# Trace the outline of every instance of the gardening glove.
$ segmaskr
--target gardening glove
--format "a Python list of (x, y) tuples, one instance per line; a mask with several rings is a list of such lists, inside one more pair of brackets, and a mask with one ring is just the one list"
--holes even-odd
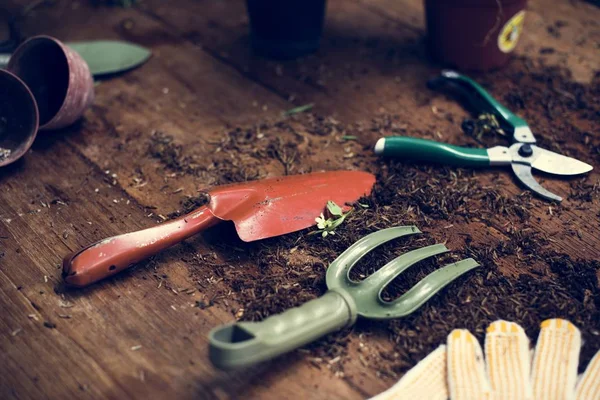
[(391, 400), (412, 399), (435, 400), (447, 400), (449, 397), (447, 382), (447, 353), (445, 345), (441, 345), (405, 374), (393, 387), (371, 399), (372, 400)]
[(523, 329), (517, 324), (505, 321), (496, 321), (488, 327), (485, 342), (485, 362), (480, 344), (468, 330), (453, 330), (448, 339), (448, 382), (451, 398), (456, 400), (507, 399), (574, 399), (573, 392), (575, 384), (581, 339), (578, 329), (568, 321), (557, 319), (543, 322), (533, 360), (533, 367), (530, 362), (529, 341)]
[[(516, 400), (542, 399), (547, 400), (600, 400), (600, 352), (597, 353), (576, 385), (577, 369), (581, 339), (579, 330), (567, 320), (553, 319), (542, 323), (532, 365), (528, 339), (522, 328), (517, 324), (505, 321), (496, 321), (488, 327), (485, 343), (485, 362), (481, 347), (475, 337), (466, 330), (455, 330), (448, 336), (446, 349), (447, 375), (446, 381), (448, 397), (454, 400), (486, 399), (495, 400), (509, 399)], [(439, 363), (443, 362), (443, 355), (439, 354), (432, 358), (433, 353), (443, 352), (443, 345), (409, 372), (392, 388), (378, 396), (376, 400), (387, 399), (442, 399), (443, 389), (430, 390), (428, 381), (433, 380), (439, 388), (439, 380), (434, 379), (435, 375), (428, 364), (433, 358)]]

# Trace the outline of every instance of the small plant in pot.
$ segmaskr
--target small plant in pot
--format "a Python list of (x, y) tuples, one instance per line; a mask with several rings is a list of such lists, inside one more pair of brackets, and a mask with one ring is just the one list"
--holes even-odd
[(485, 71), (502, 67), (509, 61), (511, 53), (516, 46), (522, 30), (525, 13), (526, 0), (425, 0), (425, 9), (429, 52), (435, 60), (447, 65), (465, 70)]
[(252, 45), (256, 53), (267, 57), (279, 59), (291, 59), (299, 57), (315, 52), (319, 46), (323, 28), (327, 0), (247, 0), (247, 6), (250, 23), (250, 33)]

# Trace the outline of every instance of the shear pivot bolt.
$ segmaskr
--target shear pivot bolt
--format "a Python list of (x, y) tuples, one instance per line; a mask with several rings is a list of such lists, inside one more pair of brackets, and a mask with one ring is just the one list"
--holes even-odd
[(530, 144), (523, 144), (519, 149), (519, 151), (518, 152), (520, 156), (525, 157), (529, 157), (533, 154), (533, 150)]

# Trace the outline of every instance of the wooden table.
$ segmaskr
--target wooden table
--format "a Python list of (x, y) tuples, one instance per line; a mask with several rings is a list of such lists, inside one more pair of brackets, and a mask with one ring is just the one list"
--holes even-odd
[[(311, 102), (317, 114), (334, 117), (340, 131), (324, 136), (316, 135), (299, 119), (294, 127), (311, 142), (298, 148), (303, 162), (290, 173), (339, 168), (377, 168), (372, 155), (355, 158), (343, 154), (366, 153), (379, 134), (368, 129), (372, 118), (396, 114), (409, 134), (434, 138), (437, 131), (448, 142), (463, 143), (459, 120), (467, 114), (459, 104), (446, 97), (425, 92), (424, 81), (439, 69), (427, 61), (423, 47), (424, 25), (422, 5), (420, 0), (330, 0), (324, 44), (319, 54), (302, 61), (278, 62), (257, 58), (249, 49), (244, 1), (146, 0), (131, 8), (91, 7), (88, 1), (56, 1), (52, 6), (38, 8), (23, 22), (26, 35), (45, 33), (66, 40), (106, 38), (128, 40), (151, 48), (154, 56), (144, 67), (99, 83), (95, 103), (81, 122), (62, 132), (41, 132), (33, 148), (22, 161), (0, 172), (0, 398), (274, 398), (365, 398), (387, 389), (399, 376), (381, 375), (372, 365), (357, 357), (344, 359), (344, 374), (326, 366), (317, 369), (308, 357), (297, 354), (267, 366), (240, 373), (226, 373), (213, 369), (207, 359), (207, 332), (216, 325), (232, 320), (240, 308), (235, 299), (221, 300), (208, 309), (195, 306), (216, 290), (231, 290), (211, 272), (210, 262), (193, 271), (187, 263), (192, 257), (226, 257), (219, 244), (200, 236), (127, 273), (84, 290), (68, 291), (61, 284), (61, 260), (64, 255), (98, 239), (154, 225), (179, 207), (186, 195), (196, 196), (198, 187), (226, 181), (218, 169), (228, 158), (217, 150), (228, 132), (280, 119), (282, 111)], [(531, 0), (519, 55), (572, 70), (574, 80), (589, 85), (600, 65), (600, 8), (578, 0), (552, 2)], [(590, 259), (600, 257), (600, 236), (597, 222), (600, 205), (596, 199), (582, 208), (574, 207), (554, 217), (545, 203), (536, 200), (531, 229), (561, 233), (566, 220), (581, 234), (558, 235), (553, 242), (557, 249), (572, 256)], [(259, 176), (284, 174), (287, 167), (280, 154), (271, 154), (261, 163), (253, 162)], [(351, 342), (364, 341), (374, 356), (393, 351), (390, 338), (380, 334), (359, 339), (357, 334)], [(173, 163), (186, 157), (214, 160), (212, 168), (195, 168), (193, 164), (169, 165), (169, 154)], [(497, 189), (515, 197), (523, 190), (507, 177)], [(568, 193), (570, 181), (545, 180), (545, 186), (560, 193)], [(464, 223), (455, 227), (457, 234), (487, 227)], [(358, 143), (335, 140), (347, 130), (350, 135), (359, 132)], [(435, 115), (441, 109), (458, 117), (453, 122)], [(599, 146), (600, 131), (589, 132), (592, 145)], [(161, 146), (168, 154), (153, 155), (152, 146)], [(593, 184), (598, 178), (597, 168), (585, 181)], [(491, 172), (481, 172), (482, 184), (491, 180)], [(460, 244), (454, 235), (448, 243)], [(438, 238), (447, 235), (440, 227)]]

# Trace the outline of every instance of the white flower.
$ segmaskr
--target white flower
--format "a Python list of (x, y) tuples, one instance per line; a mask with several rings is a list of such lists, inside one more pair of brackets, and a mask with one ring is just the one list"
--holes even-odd
[(322, 212), (320, 215), (320, 217), (315, 218), (315, 222), (317, 222), (317, 227), (320, 229), (325, 229), (327, 221), (324, 216)]
[(334, 230), (341, 224), (350, 213), (352, 209), (348, 212), (344, 214), (341, 208), (336, 204), (332, 201), (328, 201), (327, 208), (329, 212), (334, 218), (326, 218), (322, 212), (319, 217), (315, 218), (315, 221), (319, 230), (312, 233), (321, 233), (323, 238), (335, 234)]

